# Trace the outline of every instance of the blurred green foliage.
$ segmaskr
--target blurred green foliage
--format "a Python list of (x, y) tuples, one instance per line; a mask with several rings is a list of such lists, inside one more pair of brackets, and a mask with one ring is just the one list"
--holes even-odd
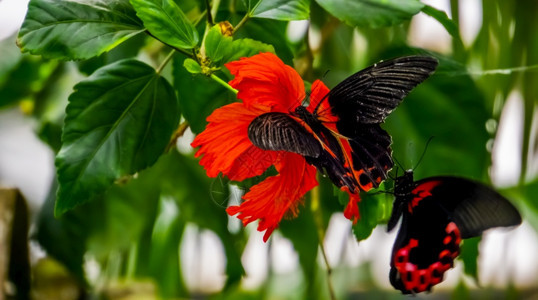
[[(270, 275), (257, 291), (243, 291), (241, 281), (244, 270), (240, 259), (249, 236), (244, 229), (233, 230), (224, 208), (234, 196), (232, 184), (215, 185), (216, 179), (208, 178), (191, 153), (177, 152), (174, 145), (188, 125), (195, 134), (204, 130), (207, 116), (216, 108), (236, 100), (236, 96), (217, 81), (232, 79), (222, 64), (263, 51), (275, 52), (286, 64), (294, 64), (307, 83), (321, 77), (331, 87), (359, 69), (377, 61), (407, 54), (429, 54), (440, 60), (438, 72), (411, 93), (383, 126), (393, 137), (393, 156), (406, 168), (415, 167), (428, 139), (434, 137), (415, 173), (416, 178), (444, 174), (460, 175), (488, 182), (492, 156), (487, 146), (495, 139), (495, 129), (487, 131), (486, 122), (498, 123), (504, 102), (515, 89), (523, 95), (524, 107), (520, 185), (506, 189), (534, 226), (538, 227), (537, 176), (528, 167), (536, 155), (537, 146), (532, 131), (533, 113), (536, 109), (538, 73), (531, 70), (538, 64), (538, 3), (534, 1), (483, 0), (482, 25), (476, 39), (466, 46), (460, 39), (459, 18), (461, 1), (450, 0), (452, 20), (446, 13), (415, 0), (387, 1), (296, 0), (290, 1), (213, 0), (163, 1), (146, 0), (82, 1), (31, 0), (26, 18), (16, 40), (24, 55), (14, 50), (14, 37), (0, 42), (0, 108), (19, 107), (38, 121), (38, 136), (57, 153), (57, 179), (51, 185), (50, 195), (36, 217), (34, 237), (50, 256), (62, 264), (85, 291), (115, 298), (118, 293), (149, 295), (164, 298), (204, 297), (222, 299), (294, 298), (327, 299), (327, 275), (320, 263), (318, 245), (333, 214), (343, 209), (330, 182), (321, 177), (317, 207), (306, 200), (297, 218), (283, 221), (280, 230), (297, 251), (301, 270), (287, 277)], [(220, 293), (188, 290), (179, 250), (186, 227), (191, 226), (212, 231), (220, 239), (226, 259), (225, 272), (226, 282)], [(443, 53), (409, 46), (410, 22), (420, 12), (435, 18), (452, 37), (452, 47)], [(366, 239), (377, 225), (388, 221), (392, 198), (384, 194), (364, 196), (360, 204), (361, 220), (352, 228), (358, 240)], [(332, 277), (338, 295), (357, 295), (347, 290), (354, 286), (370, 286), (366, 296), (380, 296), (366, 266), (354, 271), (338, 264)], [(466, 242), (462, 256), (466, 272), (476, 277), (478, 240)], [(297, 25), (288, 21), (308, 19), (310, 31), (299, 40), (290, 42), (285, 31)], [(221, 35), (218, 22), (231, 22), (233, 36)], [(453, 295), (470, 295), (462, 282)], [(282, 284), (297, 284), (304, 289), (281, 289)], [(388, 292), (389, 298), (397, 297), (396, 292)], [(499, 68), (504, 72), (482, 72)], [(89, 276), (91, 267), (98, 274)], [(514, 67), (529, 67), (516, 72)]]

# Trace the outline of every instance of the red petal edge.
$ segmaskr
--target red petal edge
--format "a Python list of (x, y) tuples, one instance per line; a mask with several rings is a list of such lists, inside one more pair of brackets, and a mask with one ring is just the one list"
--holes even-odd
[(275, 55), (271, 53), (261, 53), (251, 57), (245, 58), (225, 64), (235, 78), (228, 83), (239, 91), (237, 97), (242, 100), (247, 108), (253, 105), (260, 105), (271, 107), (271, 111), (286, 112), (293, 111), (301, 102), (305, 98), (304, 84), (298, 73), (291, 67), (286, 65)]
[(275, 163), (279, 175), (269, 177), (260, 183), (252, 187), (248, 193), (243, 196), (244, 202), (239, 206), (229, 206), (226, 211), (230, 215), (240, 214), (237, 217), (246, 225), (258, 219), (260, 220), (257, 229), (260, 232), (265, 231), (263, 239), (265, 243), (273, 231), (277, 228), (280, 221), (286, 213), (290, 213), (295, 217), (298, 211), (298, 206), (301, 202), (301, 198), (307, 192), (318, 184), (316, 177), (316, 169), (307, 163), (303, 157), (297, 154), (285, 152), (280, 152), (280, 160)]
[(265, 151), (258, 148), (252, 144), (248, 137), (248, 126), (252, 120), (261, 114), (270, 110), (260, 106), (252, 106), (249, 110), (241, 103), (233, 103), (215, 110), (207, 119), (209, 123), (204, 131), (196, 136), (194, 140), (191, 144), (192, 147), (200, 147), (196, 153), (195, 157), (203, 156), (199, 163), (205, 167), (208, 177), (215, 177), (221, 172), (232, 180), (240, 181), (251, 177), (260, 175), (270, 166), (274, 163), (277, 157), (277, 152), (273, 151)]
[(358, 204), (360, 201), (360, 195), (355, 193), (350, 192), (348, 187), (342, 187), (341, 190), (346, 192), (349, 196), (349, 201), (344, 211), (344, 215), (347, 219), (352, 220), (353, 224), (356, 224), (359, 219), (360, 219), (360, 215), (359, 211)]

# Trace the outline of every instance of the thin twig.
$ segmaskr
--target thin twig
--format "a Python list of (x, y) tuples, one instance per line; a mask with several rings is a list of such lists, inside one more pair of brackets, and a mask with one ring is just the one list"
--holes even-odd
[(181, 123), (173, 134), (171, 139), (165, 150), (165, 153), (167, 153), (176, 145), (177, 141), (177, 139), (181, 137), (189, 127), (189, 123), (186, 121), (182, 123)]
[(232, 35), (236, 33), (236, 31), (244, 25), (248, 20), (250, 18), (249, 13), (247, 13), (234, 28), (232, 34)]
[[(209, 25), (212, 26), (214, 25), (213, 16), (212, 18), (212, 13), (209, 13), (207, 15), (207, 20)], [(206, 10), (209, 12), (211, 11), (210, 0), (205, 0), (206, 6)]]
[(325, 263), (327, 272), (327, 282), (329, 294), (331, 300), (336, 300), (336, 298), (331, 278), (332, 273), (332, 269), (329, 263), (328, 258), (325, 251), (323, 243), (325, 235), (325, 232), (323, 224), (323, 218), (320, 206), (320, 197), (319, 186), (317, 186), (312, 189), (311, 194), (311, 208), (313, 212), (318, 234), (318, 240), (320, 247), (323, 259)]
[(156, 73), (159, 74), (161, 73), (164, 68), (172, 58), (176, 51), (175, 49), (172, 49), (165, 59), (161, 64), (156, 70)]
[(189, 52), (183, 49), (175, 47), (164, 42), (152, 34), (148, 31), (146, 29), (146, 34), (147, 34), (155, 39), (159, 41), (165, 45), (166, 45), (178, 52), (181, 53), (190, 58), (193, 58), (192, 54)]

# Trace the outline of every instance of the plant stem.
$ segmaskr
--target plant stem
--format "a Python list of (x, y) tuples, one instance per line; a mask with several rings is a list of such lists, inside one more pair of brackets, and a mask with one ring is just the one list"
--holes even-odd
[(165, 59), (161, 64), (156, 70), (156, 73), (159, 74), (161, 73), (164, 68), (172, 58), (176, 51), (175, 49), (172, 49)]
[(236, 33), (237, 30), (243, 26), (246, 22), (250, 18), (249, 13), (247, 13), (234, 28), (232, 34), (232, 35)]
[(209, 25), (212, 26), (214, 25), (214, 23), (211, 11), (210, 0), (205, 0), (206, 8), (207, 12), (207, 20)]
[(208, 13), (212, 15), (214, 18), (212, 19), (215, 19), (217, 15), (221, 0), (213, 0), (213, 6), (210, 11), (208, 7)]
[(189, 127), (189, 123), (186, 121), (182, 123), (181, 123), (176, 130), (173, 135), (170, 141), (165, 150), (165, 153), (167, 153), (176, 145), (177, 139), (181, 137)]
[(318, 234), (318, 239), (322, 256), (326, 266), (327, 272), (327, 282), (330, 298), (332, 300), (336, 300), (335, 294), (331, 279), (332, 269), (329, 263), (328, 258), (325, 251), (323, 243), (325, 235), (325, 230), (324, 230), (322, 213), (320, 207), (320, 197), (319, 186), (317, 186), (312, 189), (311, 194), (311, 209), (313, 212)]
[(147, 34), (155, 39), (159, 41), (165, 45), (166, 45), (178, 52), (181, 53), (190, 58), (194, 58), (191, 53), (183, 49), (179, 48), (177, 48), (166, 43), (162, 41), (148, 31), (146, 29), (146, 34)]
[(223, 86), (227, 89), (231, 91), (235, 94), (239, 93), (238, 92), (238, 90), (237, 90), (232, 87), (227, 83), (220, 78), (214, 74), (210, 74), (212, 75), (210, 77), (215, 81)]

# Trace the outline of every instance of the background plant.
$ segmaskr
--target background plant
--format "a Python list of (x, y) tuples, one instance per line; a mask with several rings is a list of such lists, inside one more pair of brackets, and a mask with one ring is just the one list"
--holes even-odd
[[(0, 63), (0, 107), (18, 106), (38, 122), (37, 135), (56, 152), (57, 179), (51, 184), (51, 194), (36, 215), (34, 239), (76, 279), (76, 285), (93, 292), (114, 295), (115, 290), (142, 286), (149, 277), (152, 282), (144, 292), (167, 298), (191, 296), (197, 292), (186, 288), (180, 266), (179, 246), (188, 225), (214, 232), (222, 244), (226, 259), (226, 282), (219, 297), (253, 297), (274, 295), (270, 278), (258, 291), (245, 292), (241, 286), (242, 266), (241, 257), (249, 235), (244, 229), (230, 230), (224, 208), (228, 201), (239, 201), (227, 186), (238, 184), (208, 179), (189, 151), (178, 152), (174, 146), (187, 130), (198, 133), (206, 126), (205, 118), (216, 108), (236, 100), (235, 95), (226, 82), (231, 78), (223, 63), (261, 52), (274, 52), (289, 65), (294, 65), (308, 83), (321, 77), (330, 87), (361, 68), (378, 60), (414, 53), (436, 56), (441, 61), (437, 74), (417, 88), (389, 118), (385, 127), (392, 136), (394, 155), (407, 168), (416, 163), (427, 140), (435, 135), (422, 163), (415, 173), (417, 178), (442, 174), (453, 174), (489, 181), (490, 153), (505, 100), (515, 90), (520, 92), (524, 107), (519, 184), (504, 191), (521, 207), (527, 220), (536, 226), (536, 147), (535, 112), (538, 53), (535, 35), (538, 23), (533, 14), (538, 7), (533, 1), (484, 1), (481, 28), (475, 40), (465, 46), (459, 34), (459, 1), (450, 1), (452, 17), (417, 0), (393, 1), (295, 0), (195, 1), (152, 0), (74, 1), (30, 0), (26, 18), (17, 36), (17, 44), (25, 55), (9, 49)], [(311, 209), (302, 209), (299, 218), (282, 223), (280, 230), (298, 253), (304, 289), (292, 293), (295, 297), (326, 298), (327, 275), (317, 261), (319, 240), (323, 237), (331, 216), (343, 207), (329, 182), (323, 181), (314, 202), (306, 202)], [(452, 47), (446, 54), (409, 46), (410, 22), (416, 14), (426, 14), (436, 19), (452, 37)], [(389, 218), (392, 197), (376, 195), (367, 197), (360, 203), (361, 219), (352, 229), (358, 241), (367, 238), (375, 227)], [(465, 272), (476, 277), (478, 240), (464, 243)], [(298, 40), (290, 41), (285, 31), (298, 25), (289, 21), (310, 19), (308, 33)], [(90, 278), (84, 268), (90, 262), (98, 266), (98, 275)], [(337, 294), (347, 293), (344, 285), (334, 278)], [(13, 49), (6, 41), (0, 48)], [(131, 283), (117, 287), (127, 278)], [(464, 284), (457, 292), (465, 293)]]

